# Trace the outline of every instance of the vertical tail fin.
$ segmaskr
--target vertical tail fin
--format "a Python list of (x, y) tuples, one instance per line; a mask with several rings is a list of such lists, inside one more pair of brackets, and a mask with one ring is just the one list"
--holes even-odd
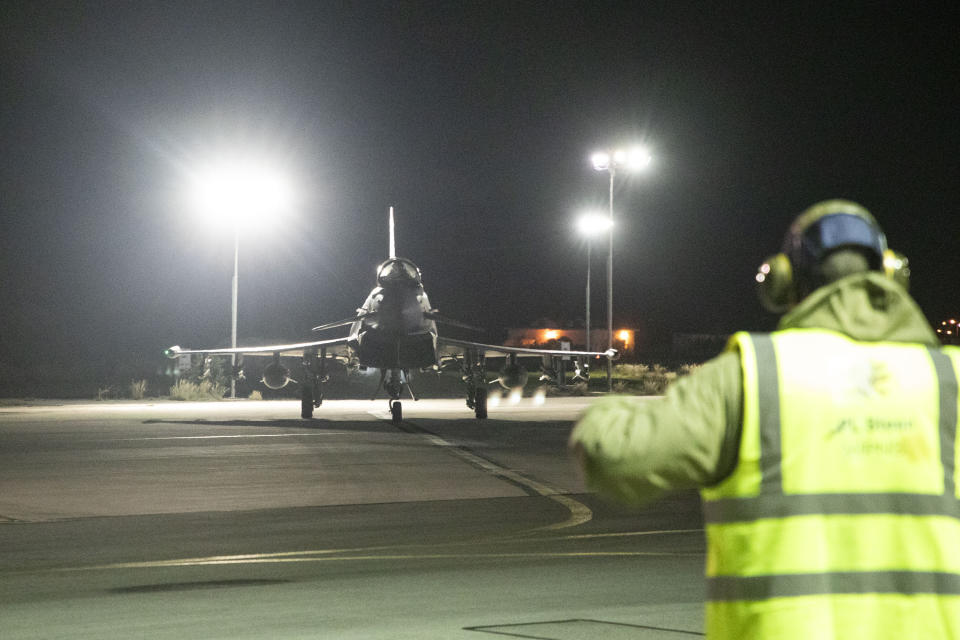
[(396, 258), (395, 242), (394, 221), (394, 211), (392, 205), (389, 210), (389, 258)]

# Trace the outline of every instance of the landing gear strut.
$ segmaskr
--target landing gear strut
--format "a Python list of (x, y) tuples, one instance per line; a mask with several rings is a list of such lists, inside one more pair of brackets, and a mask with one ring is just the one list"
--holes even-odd
[(474, 410), (477, 419), (483, 419), (487, 417), (487, 386), (485, 366), (485, 356), (477, 351), (467, 350), (461, 365), (462, 378), (467, 388), (467, 394), (466, 403), (468, 407)]
[[(377, 391), (382, 387), (386, 390), (389, 396), (389, 405), (392, 423), (397, 424), (402, 423), (402, 406), (399, 399), (405, 386), (406, 387), (412, 399), (416, 402), (417, 398), (408, 384), (409, 371), (401, 369), (382, 369), (380, 380)], [(376, 391), (374, 395), (372, 399), (376, 399)]]
[(474, 396), (474, 405), (475, 415), (477, 419), (483, 419), (487, 418), (487, 389), (484, 385), (476, 388)]
[(301, 384), (301, 418), (306, 419), (311, 419), (313, 415), (313, 410), (321, 405), (323, 401), (322, 385), (330, 379), (325, 370), (326, 354), (326, 349), (321, 349), (319, 357), (316, 351), (305, 351), (302, 363), (304, 374)]
[(311, 419), (313, 415), (313, 400), (312, 385), (305, 381), (301, 385), (301, 417), (304, 419)]

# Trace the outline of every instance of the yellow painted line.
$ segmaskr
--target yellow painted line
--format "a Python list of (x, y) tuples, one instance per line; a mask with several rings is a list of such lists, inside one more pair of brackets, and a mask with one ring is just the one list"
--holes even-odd
[(592, 511), (584, 504), (564, 494), (555, 493), (547, 496), (549, 498), (565, 506), (570, 512), (569, 518), (565, 521), (533, 529), (532, 532), (541, 531), (550, 531), (564, 529), (574, 527), (589, 522), (592, 518)]
[[(562, 505), (570, 512), (570, 516), (564, 521), (533, 529), (529, 532), (545, 530), (556, 530), (574, 527), (590, 521), (593, 515), (589, 507), (545, 483), (534, 480), (472, 453), (432, 433), (418, 432), (412, 435), (418, 435), (423, 439), (436, 446), (443, 448), (471, 464), (492, 475), (504, 478), (515, 484), (523, 486)], [(386, 420), (390, 420), (390, 416), (373, 411), (369, 411), (370, 415)]]
[[(374, 552), (401, 549), (468, 546), (473, 547), (482, 544), (500, 544), (503, 539), (465, 541), (434, 545), (427, 544), (374, 546), (370, 547), (308, 550), (281, 552), (242, 554), (121, 563), (56, 569), (51, 570), (56, 572), (115, 569), (158, 568), (220, 565), (334, 561), (406, 560), (421, 559), (467, 559), (471, 558), (492, 559), (622, 557), (688, 557), (703, 556), (704, 552), (648, 552), (644, 551), (566, 552), (465, 553), (392, 553), (378, 554)], [(514, 542), (531, 543), (554, 542), (564, 540), (638, 536), (671, 535), (702, 532), (702, 529), (679, 529), (589, 534), (512, 539)]]
[(601, 533), (593, 534), (580, 534), (563, 536), (561, 539), (586, 539), (643, 536), (680, 534), (697, 533), (702, 533), (704, 529), (698, 528), (696, 529), (660, 530), (652, 531), (626, 532)]
[(534, 559), (632, 557), (700, 557), (704, 553), (672, 552), (610, 551), (612, 552), (555, 552), (485, 553), (475, 554), (463, 553), (357, 555), (343, 556), (307, 556), (293, 557), (271, 554), (240, 556), (228, 556), (177, 560), (132, 562), (59, 569), (53, 570), (59, 572), (93, 570), (106, 570), (230, 565), (284, 563), (366, 561), (439, 560), (452, 559), (459, 560), (482, 559)]

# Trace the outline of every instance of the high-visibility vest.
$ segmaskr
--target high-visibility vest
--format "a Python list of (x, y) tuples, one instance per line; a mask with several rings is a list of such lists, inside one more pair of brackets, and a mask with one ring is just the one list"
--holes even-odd
[(707, 637), (712, 640), (793, 639), (811, 640), (852, 639), (931, 640), (960, 637), (960, 488), (957, 475), (958, 369), (960, 348), (931, 348), (913, 343), (859, 342), (827, 330), (794, 329), (767, 334), (736, 333), (729, 346), (740, 351), (743, 375), (743, 425), (737, 465), (729, 477), (702, 492), (707, 541)]

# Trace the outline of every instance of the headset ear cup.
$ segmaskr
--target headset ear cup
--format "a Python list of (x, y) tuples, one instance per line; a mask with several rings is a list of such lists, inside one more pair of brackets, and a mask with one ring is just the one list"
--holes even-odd
[(758, 284), (758, 294), (761, 302), (765, 308), (774, 313), (782, 313), (788, 310), (795, 302), (796, 295), (791, 263), (788, 257), (782, 252), (767, 259), (760, 267), (756, 276)]
[(910, 270), (909, 265), (909, 261), (906, 256), (893, 250), (887, 249), (883, 255), (883, 270), (886, 276), (895, 281), (905, 289), (909, 289)]

